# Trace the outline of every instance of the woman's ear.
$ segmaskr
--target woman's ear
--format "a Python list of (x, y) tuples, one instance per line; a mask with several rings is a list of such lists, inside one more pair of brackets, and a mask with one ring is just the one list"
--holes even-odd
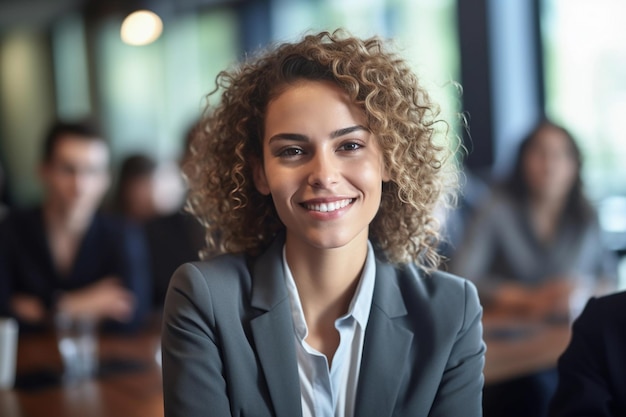
[(253, 178), (256, 189), (263, 195), (270, 195), (270, 189), (267, 180), (262, 162), (257, 158), (252, 158), (251, 162), (253, 173)]
[(381, 177), (383, 182), (389, 182), (391, 179), (390, 171), (384, 157), (381, 157)]
[(389, 182), (391, 179), (390, 172), (389, 174), (389, 169), (388, 169), (385, 164), (383, 167), (382, 174), (382, 178), (383, 182)]

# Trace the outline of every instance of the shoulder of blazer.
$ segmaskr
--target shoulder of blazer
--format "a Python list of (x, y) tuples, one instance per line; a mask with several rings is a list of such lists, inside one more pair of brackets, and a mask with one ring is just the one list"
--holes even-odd
[(200, 274), (203, 284), (212, 295), (213, 301), (218, 303), (229, 302), (244, 293), (249, 299), (251, 306), (265, 310), (270, 310), (287, 298), (288, 294), (284, 282), (284, 274), (281, 255), (284, 240), (277, 238), (264, 253), (257, 257), (252, 257), (242, 254), (224, 254), (206, 261), (188, 263), (179, 268), (192, 268), (182, 273), (190, 277)]
[(398, 265), (394, 266), (380, 261), (377, 265), (377, 279), (373, 303), (390, 317), (408, 315), (410, 321), (414, 320), (422, 321), (429, 317), (436, 322), (456, 323), (453, 327), (464, 325), (465, 314), (476, 315), (480, 310), (480, 304), (475, 286), (469, 280), (441, 271), (435, 271), (427, 273), (414, 264)]
[(179, 267), (174, 276), (183, 274), (193, 287), (203, 286), (208, 290), (214, 300), (219, 300), (225, 298), (232, 300), (232, 296), (243, 291), (249, 290), (251, 285), (251, 278), (245, 255), (239, 254), (226, 254), (204, 261), (198, 261), (186, 263)]
[(395, 273), (398, 283), (401, 287), (408, 288), (413, 287), (422, 297), (427, 298), (437, 297), (441, 295), (452, 296), (455, 294), (464, 295), (468, 288), (472, 291), (476, 289), (473, 283), (466, 279), (453, 274), (438, 270), (436, 271), (428, 272), (414, 264), (404, 264), (395, 266)]
[(585, 322), (590, 326), (597, 327), (608, 327), (612, 329), (626, 328), (626, 308), (623, 307), (626, 303), (626, 290), (598, 297), (593, 297), (589, 299), (585, 308), (578, 321)]

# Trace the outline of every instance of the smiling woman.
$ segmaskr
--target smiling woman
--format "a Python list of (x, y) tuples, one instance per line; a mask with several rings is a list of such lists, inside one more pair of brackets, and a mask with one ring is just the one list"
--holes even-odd
[(342, 89), (330, 82), (299, 81), (269, 103), (267, 108), (263, 144), (263, 162), (255, 167), (255, 182), (258, 190), (265, 195), (270, 195), (278, 214), (286, 229), (286, 239), (289, 243), (287, 257), (294, 257), (303, 250), (340, 247), (356, 243), (360, 259), (354, 264), (363, 265), (369, 225), (375, 216), (380, 205), (383, 179), (388, 180), (384, 167), (381, 149), (373, 135), (366, 127), (365, 113), (353, 103)]
[(162, 346), (165, 416), (235, 415), (296, 416), (481, 415), (482, 370), (484, 359), (480, 307), (474, 286), (463, 279), (436, 271), (438, 231), (433, 211), (446, 195), (446, 185), (455, 177), (445, 162), (450, 151), (435, 144), (446, 132), (437, 118), (437, 108), (403, 60), (387, 50), (384, 43), (376, 38), (361, 40), (339, 32), (305, 36), (300, 42), (282, 44), (217, 77), (223, 92), (219, 106), (208, 110), (192, 146), (192, 155), (185, 168), (190, 184), (189, 208), (207, 228), (206, 261), (183, 265), (174, 273), (165, 303)]

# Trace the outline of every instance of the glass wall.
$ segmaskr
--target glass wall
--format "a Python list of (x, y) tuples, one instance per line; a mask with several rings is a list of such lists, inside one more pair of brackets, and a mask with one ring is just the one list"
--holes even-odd
[[(153, 44), (138, 47), (124, 44), (119, 35), (122, 16), (110, 17), (100, 23), (95, 30), (93, 74), (97, 109), (111, 139), (116, 158), (132, 152), (147, 152), (159, 159), (168, 158), (179, 151), (185, 131), (200, 113), (205, 103), (203, 97), (213, 88), (215, 75), (238, 60), (240, 51), (237, 15), (234, 8), (223, 7), (175, 16), (169, 19), (165, 15), (163, 36)], [(277, 0), (270, 3), (271, 31), (269, 38), (275, 41), (293, 40), (305, 33), (340, 28), (361, 36), (377, 35), (394, 38), (403, 55), (412, 63), (437, 101), (441, 103), (445, 118), (453, 125), (460, 101), (456, 86), (459, 70), (455, 25), (455, 2), (451, 0), (438, 1), (428, 0), (409, 1), (387, 0), (348, 1), (316, 0)], [(57, 60), (58, 72), (68, 74), (75, 72), (75, 60)], [(57, 44), (75, 42), (75, 38), (58, 36)], [(80, 27), (72, 20), (66, 19), (60, 23), (69, 28)], [(61, 35), (68, 31), (56, 30)]]
[(626, 194), (626, 142), (622, 123), (626, 114), (626, 48), (624, 41), (624, 29), (626, 25), (626, 3), (622, 0), (543, 0), (542, 26), (545, 56), (546, 111), (549, 117), (567, 126), (577, 138), (584, 154), (584, 176), (587, 192), (593, 200), (599, 201), (616, 194)]
[(292, 40), (306, 33), (342, 28), (355, 35), (362, 36), (378, 35), (384, 38), (391, 38), (403, 57), (408, 60), (436, 101), (440, 103), (444, 118), (457, 130), (457, 117), (461, 109), (459, 83), (460, 68), (456, 18), (456, 0), (346, 0), (342, 1), (326, 0), (281, 0), (274, 2), (272, 13), (272, 39), (277, 40)]
[(219, 71), (230, 65), (237, 59), (238, 45), (235, 14), (229, 9), (214, 9), (200, 14), (186, 14), (166, 22), (167, 26), (162, 37), (155, 43), (144, 46), (133, 46), (122, 43), (119, 34), (121, 19), (108, 19), (98, 28), (95, 46), (96, 56), (97, 88), (103, 120), (114, 143), (114, 149), (119, 154), (140, 151), (148, 152), (158, 159), (171, 157), (180, 151), (186, 131), (199, 116), (205, 104), (203, 98), (213, 87), (215, 77)]
[[(0, 149), (4, 159), (21, 163), (9, 163), (7, 167), (15, 202), (19, 205), (27, 204), (38, 198), (37, 183), (35, 173), (38, 144), (49, 122), (56, 117), (75, 119), (92, 115), (101, 122), (112, 145), (115, 169), (124, 156), (136, 152), (145, 153), (159, 160), (171, 160), (178, 157), (187, 130), (199, 116), (205, 105), (205, 97), (213, 88), (217, 73), (235, 63), (242, 55), (244, 31), (260, 30), (243, 27), (241, 10), (254, 2), (224, 2), (219, 6), (197, 3), (195, 7), (180, 5), (171, 0), (169, 12), (162, 15), (164, 32), (156, 42), (143, 46), (133, 46), (122, 43), (120, 29), (124, 14), (120, 11), (86, 19), (77, 11), (54, 19), (51, 24), (19, 38), (34, 38), (27, 48), (41, 63), (34, 65), (23, 59), (17, 61), (11, 55), (16, 35), (1, 33), (0, 38), (0, 84), (5, 87), (0, 95), (0, 134), (9, 139)], [(455, 0), (273, 0), (266, 3), (270, 21), (258, 26), (270, 32), (251, 35), (274, 41), (292, 40), (306, 33), (343, 28), (356, 35), (393, 38), (400, 52), (411, 64), (433, 96), (442, 106), (443, 116), (454, 127), (461, 100), (458, 88), (459, 68)], [(24, 123), (24, 116), (13, 117), (18, 107), (10, 93), (20, 85), (30, 85), (34, 88), (19, 89), (21, 108), (36, 109), (31, 103), (46, 103), (46, 111), (38, 113), (36, 122)], [(27, 150), (19, 145), (26, 141), (33, 144)], [(34, 80), (43, 85), (35, 89)], [(49, 52), (40, 46), (49, 44)], [(21, 83), (26, 74), (31, 78)]]
[[(626, 25), (626, 3), (622, 0), (599, 0), (591, 2), (583, 0), (544, 0), (542, 25), (545, 54), (546, 110), (548, 116), (570, 128), (580, 144), (584, 156), (583, 175), (587, 194), (598, 208), (600, 222), (607, 245), (622, 254), (626, 252), (626, 159), (626, 141), (623, 124), (626, 113), (626, 47), (624, 43), (624, 29)], [(620, 268), (620, 288), (626, 288), (626, 257), (623, 255)]]

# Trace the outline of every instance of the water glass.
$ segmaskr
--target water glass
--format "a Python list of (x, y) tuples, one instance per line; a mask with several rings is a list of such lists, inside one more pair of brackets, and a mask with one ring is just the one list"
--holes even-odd
[(55, 317), (55, 323), (58, 347), (63, 362), (64, 370), (64, 380), (68, 382), (87, 379), (95, 376), (98, 368), (98, 341), (97, 322), (93, 318), (86, 316), (74, 317), (70, 315), (62, 313), (58, 313)]
[(0, 318), (0, 389), (10, 389), (14, 387), (17, 357), (18, 333), (18, 325), (16, 320), (12, 318)]

